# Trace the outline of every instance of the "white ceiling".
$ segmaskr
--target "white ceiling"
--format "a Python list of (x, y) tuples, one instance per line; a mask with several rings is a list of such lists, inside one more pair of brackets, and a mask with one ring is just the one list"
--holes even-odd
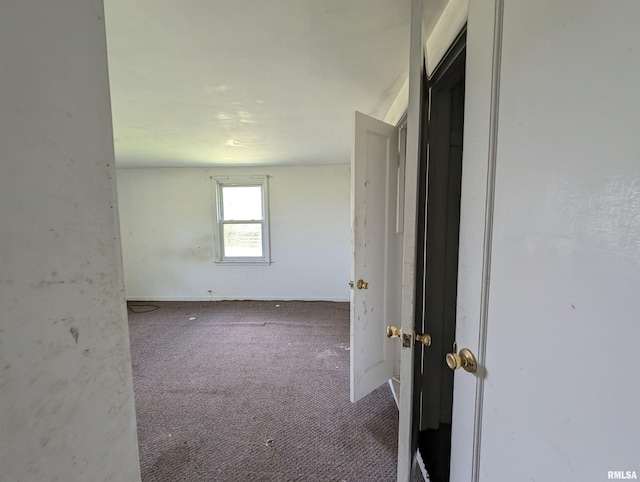
[(353, 111), (358, 110), (378, 118), (384, 116), (408, 74), (410, 0), (105, 0), (105, 10), (116, 158), (118, 167), (159, 167), (237, 165), (337, 164), (350, 162)]

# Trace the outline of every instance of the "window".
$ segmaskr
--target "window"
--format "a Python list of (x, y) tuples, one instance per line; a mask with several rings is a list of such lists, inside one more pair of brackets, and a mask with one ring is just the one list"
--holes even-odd
[(223, 263), (243, 263), (270, 264), (268, 209), (268, 176), (241, 179), (215, 178), (216, 218), (216, 261)]

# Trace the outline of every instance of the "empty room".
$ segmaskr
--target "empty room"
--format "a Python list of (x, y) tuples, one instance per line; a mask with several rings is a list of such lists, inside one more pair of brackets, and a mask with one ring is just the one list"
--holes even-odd
[[(352, 160), (355, 111), (383, 120), (407, 85), (410, 2), (337, 2), (127, 2), (111, 0), (104, 2), (125, 294), (127, 300), (141, 475), (144, 480), (392, 480), (396, 473), (398, 412), (387, 374), (378, 388), (350, 397), (350, 315), (352, 256)], [(374, 282), (368, 304), (382, 313), (386, 308)], [(387, 365), (398, 364), (394, 353), (389, 353)], [(370, 253), (370, 263), (384, 263)]]
[(640, 124), (639, 1), (442, 0), (8, 0), (0, 8), (0, 482), (291, 480), (477, 482), (535, 480), (573, 482), (638, 479), (640, 418), (634, 342), (640, 339)]

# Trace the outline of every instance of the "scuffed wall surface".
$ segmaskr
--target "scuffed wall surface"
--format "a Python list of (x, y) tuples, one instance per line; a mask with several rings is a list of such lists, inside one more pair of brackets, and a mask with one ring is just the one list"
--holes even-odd
[(104, 29), (101, 1), (70, 0), (49, 2), (27, 0), (0, 4), (0, 112), (0, 153), (2, 165), (0, 180), (0, 374), (0, 481), (139, 481), (139, 470), (126, 310), (124, 303)]
[[(263, 168), (223, 168), (117, 169), (127, 299), (142, 300), (285, 299), (347, 301), (349, 296), (348, 282), (350, 261), (350, 165), (326, 166), (288, 166)], [(214, 218), (212, 176), (234, 176), (269, 175), (272, 265), (222, 265), (214, 263)]]

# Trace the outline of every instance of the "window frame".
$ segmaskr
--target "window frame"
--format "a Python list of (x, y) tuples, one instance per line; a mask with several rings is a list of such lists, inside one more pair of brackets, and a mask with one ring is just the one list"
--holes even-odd
[[(222, 264), (267, 265), (271, 264), (270, 241), (269, 202), (269, 176), (250, 176), (248, 177), (213, 177), (214, 183), (214, 241), (215, 263)], [(260, 187), (262, 196), (262, 220), (225, 220), (223, 216), (223, 187), (254, 187)], [(257, 224), (262, 226), (262, 256), (226, 256), (224, 242), (224, 227), (228, 224)]]

